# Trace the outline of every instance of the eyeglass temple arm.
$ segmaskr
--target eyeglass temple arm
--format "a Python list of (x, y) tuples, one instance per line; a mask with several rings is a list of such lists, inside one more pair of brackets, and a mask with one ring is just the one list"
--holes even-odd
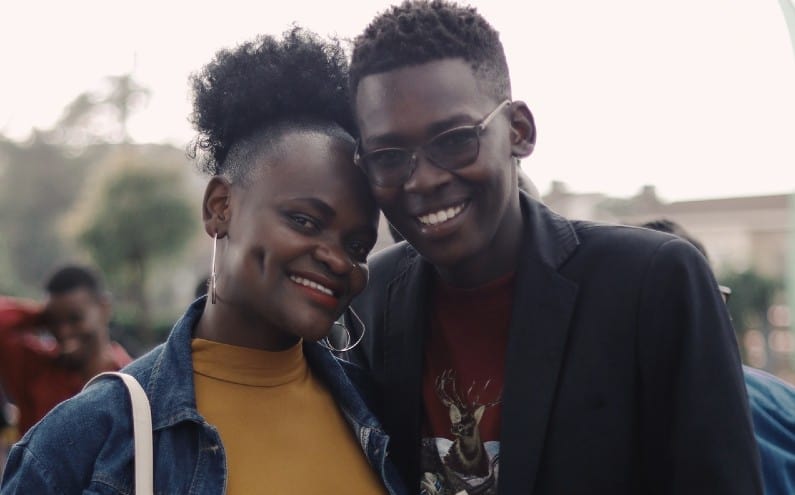
[(502, 108), (506, 106), (511, 104), (511, 100), (506, 99), (495, 108), (478, 126), (480, 130), (484, 129), (496, 116)]

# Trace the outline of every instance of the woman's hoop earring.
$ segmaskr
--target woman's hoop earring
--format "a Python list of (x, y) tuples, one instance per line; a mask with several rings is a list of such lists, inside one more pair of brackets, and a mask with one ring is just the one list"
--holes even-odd
[(216, 269), (216, 259), (217, 245), (218, 235), (216, 231), (213, 240), (213, 246), (211, 263), (210, 280), (210, 291), (211, 303), (215, 304), (217, 299), (216, 292), (216, 282), (217, 278)]
[(335, 325), (340, 327), (346, 332), (346, 339), (343, 348), (336, 348), (331, 345), (328, 336), (318, 341), (319, 345), (333, 352), (340, 353), (349, 351), (355, 348), (362, 340), (366, 331), (366, 327), (361, 319), (351, 306), (348, 310), (361, 327), (361, 332), (357, 340), (353, 344), (349, 345), (351, 340), (351, 333), (345, 324), (340, 321), (335, 321), (332, 325), (332, 329)]

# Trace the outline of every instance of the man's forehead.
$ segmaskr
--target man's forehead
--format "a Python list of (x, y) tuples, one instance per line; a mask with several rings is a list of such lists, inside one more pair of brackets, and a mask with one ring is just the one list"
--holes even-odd
[(478, 88), (475, 73), (467, 62), (462, 59), (455, 58), (438, 60), (416, 65), (406, 66), (366, 76), (361, 80), (357, 88), (356, 98), (357, 104), (361, 102), (376, 103), (389, 103), (409, 99), (422, 99), (431, 100), (436, 99), (451, 91), (456, 92), (476, 92)]
[(356, 93), (356, 105), (357, 117), (363, 137), (376, 136), (422, 123), (453, 118), (457, 116), (477, 116), (487, 96), (483, 93), (471, 68), (466, 62), (460, 59), (446, 59), (418, 65), (405, 67), (367, 76), (361, 80)]
[(48, 295), (48, 304), (51, 308), (56, 307), (67, 308), (86, 304), (99, 303), (100, 297), (89, 289), (84, 287), (78, 287), (73, 289), (66, 291)]

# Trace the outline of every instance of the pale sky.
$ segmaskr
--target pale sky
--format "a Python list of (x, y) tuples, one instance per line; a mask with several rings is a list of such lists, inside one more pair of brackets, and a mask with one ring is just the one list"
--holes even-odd
[[(526, 101), (535, 114), (538, 131), (537, 150), (522, 165), (544, 193), (552, 180), (565, 181), (573, 191), (631, 195), (645, 184), (655, 184), (661, 197), (668, 200), (795, 192), (795, 58), (779, 0), (670, 0), (664, 1), (594, 0), (476, 0), (472, 2), (501, 34), (511, 70), (514, 98)], [(190, 109), (187, 76), (208, 62), (217, 49), (236, 45), (261, 33), (279, 34), (293, 22), (321, 33), (353, 38), (375, 14), (393, 2), (379, 0), (327, 2), (302, 0), (243, 2), (157, 1), (0, 1), (0, 90), (0, 133), (22, 140), (33, 127), (47, 128), (54, 123), (65, 105), (84, 90), (100, 87), (103, 77), (133, 70), (136, 78), (153, 92), (148, 104), (131, 119), (130, 132), (137, 142), (169, 142), (181, 147), (194, 135), (186, 119)]]

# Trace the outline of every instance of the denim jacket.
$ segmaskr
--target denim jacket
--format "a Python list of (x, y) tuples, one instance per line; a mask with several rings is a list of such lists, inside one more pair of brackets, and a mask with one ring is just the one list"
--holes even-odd
[[(14, 446), (10, 454), (0, 494), (134, 494), (133, 435), (129, 400), (126, 389), (119, 379), (103, 379), (55, 408)], [(227, 476), (226, 457), (218, 431), (204, 419), (196, 409), (191, 350), (192, 332), (203, 311), (204, 297), (192, 304), (184, 315), (175, 325), (167, 341), (122, 370), (133, 375), (143, 387), (151, 403), (154, 447), (154, 483), (156, 494), (222, 494), (226, 492)], [(328, 388), (357, 438), (364, 453), (391, 495), (407, 493), (387, 457), (388, 438), (352, 382), (361, 371), (351, 364), (337, 359), (316, 343), (304, 345), (306, 358), (312, 369)]]

